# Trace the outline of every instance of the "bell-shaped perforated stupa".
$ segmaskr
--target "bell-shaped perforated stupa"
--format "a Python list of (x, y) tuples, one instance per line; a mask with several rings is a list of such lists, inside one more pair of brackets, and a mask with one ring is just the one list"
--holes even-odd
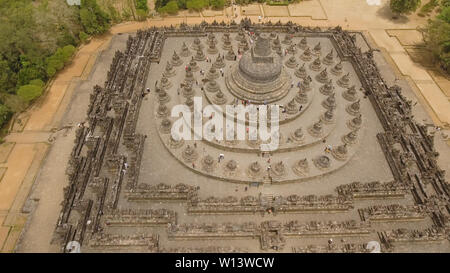
[(260, 103), (277, 101), (286, 95), (290, 86), (290, 75), (284, 70), (281, 57), (271, 50), (270, 40), (264, 33), (258, 36), (254, 46), (251, 49), (244, 53), (238, 63), (227, 73), (226, 80), (226, 84), (231, 93), (241, 99), (249, 100), (254, 103)]

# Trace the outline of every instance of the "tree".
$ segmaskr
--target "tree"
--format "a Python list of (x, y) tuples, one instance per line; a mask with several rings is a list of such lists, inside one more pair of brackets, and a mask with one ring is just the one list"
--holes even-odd
[(80, 19), (84, 29), (87, 34), (101, 34), (105, 32), (109, 29), (110, 25), (110, 19), (109, 15), (100, 8), (95, 0), (82, 0), (81, 3), (80, 15)]
[(45, 64), (43, 58), (46, 56), (41, 56), (37, 57), (32, 55), (30, 56), (24, 54), (20, 56), (20, 69), (17, 74), (17, 81), (16, 85), (19, 86), (26, 84), (33, 79), (40, 78), (46, 80), (47, 76), (45, 72)]
[(171, 0), (156, 0), (155, 2), (155, 6), (156, 10), (158, 10), (163, 7), (167, 5), (167, 3)]
[(70, 59), (76, 50), (76, 48), (72, 45), (67, 45), (62, 48), (61, 53), (63, 57), (65, 63), (67, 63)]
[(187, 8), (186, 4), (186, 0), (177, 0), (177, 4), (179, 9), (185, 9)]
[(17, 96), (18, 94), (24, 101), (29, 102), (40, 96), (42, 93), (43, 88), (35, 85), (28, 84), (30, 85), (24, 85), (19, 88), (17, 92)]
[(44, 88), (45, 83), (40, 79), (36, 79), (29, 82), (31, 83), (28, 84), (38, 86), (42, 88), (43, 86)]
[(48, 77), (52, 77), (56, 72), (62, 69), (67, 62), (68, 62), (75, 51), (75, 47), (71, 45), (68, 45), (62, 48), (58, 48), (56, 52), (51, 56), (46, 59), (47, 65), (46, 71), (48, 76)]
[(13, 113), (12, 112), (8, 107), (2, 104), (0, 104), (0, 127), (3, 127), (5, 124), (11, 117)]
[(59, 27), (61, 33), (57, 39), (57, 43), (58, 47), (62, 47), (70, 44), (75, 46), (77, 45), (79, 41), (76, 38), (71, 32), (67, 26), (63, 25)]
[(82, 30), (79, 34), (79, 39), (82, 40), (80, 41), (84, 43), (88, 40), (89, 36), (88, 34), (87, 34), (83, 31)]
[(187, 8), (191, 10), (200, 11), (205, 7), (207, 7), (209, 3), (208, 2), (207, 0), (188, 0), (186, 3)]
[(139, 21), (144, 21), (146, 18), (148, 14), (148, 11), (141, 9), (136, 9), (136, 13)]
[(444, 7), (441, 11), (440, 14), (437, 15), (437, 18), (447, 23), (450, 23), (450, 6), (448, 6)]
[(172, 15), (176, 14), (177, 13), (179, 9), (178, 5), (176, 1), (170, 1), (163, 7), (158, 10), (158, 12), (162, 13), (166, 13)]
[(425, 44), (427, 48), (432, 54), (435, 60), (439, 63), (441, 68), (445, 71), (450, 74), (450, 6), (448, 6), (443, 8), (438, 16), (434, 20), (430, 20), (427, 26), (424, 31), (424, 38)]
[(225, 5), (225, 0), (210, 0), (210, 4), (213, 8), (218, 9), (223, 9), (223, 8)]
[(136, 9), (145, 10), (143, 11), (148, 12), (148, 9), (147, 0), (136, 0)]
[(0, 90), (4, 92), (12, 92), (13, 89), (14, 91), (17, 76), (11, 69), (7, 61), (3, 59), (0, 59)]
[(409, 13), (414, 11), (420, 6), (421, 0), (390, 0), (390, 7), (393, 12), (397, 14), (402, 14)]
[(138, 17), (139, 20), (145, 20), (148, 14), (148, 9), (147, 0), (136, 0), (135, 5), (136, 9), (136, 13)]
[(107, 7), (108, 12), (111, 19), (114, 23), (119, 23), (121, 20), (121, 18), (120, 14), (114, 6), (110, 3), (109, 3)]

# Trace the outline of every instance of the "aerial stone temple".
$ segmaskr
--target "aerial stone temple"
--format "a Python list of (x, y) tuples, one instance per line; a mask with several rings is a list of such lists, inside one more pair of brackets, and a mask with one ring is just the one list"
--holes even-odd
[[(449, 208), (450, 187), (437, 163), (438, 154), (427, 128), (416, 121), (411, 112), (411, 103), (396, 85), (390, 86), (382, 77), (391, 70), (382, 55), (367, 43), (362, 33), (349, 33), (338, 27), (326, 29), (304, 27), (291, 23), (272, 23), (256, 24), (244, 19), (240, 24), (218, 23), (147, 29), (128, 36), (120, 45), (123, 50), (107, 53), (113, 56), (104, 86), (95, 86), (91, 94), (86, 126), (79, 128), (67, 171), (69, 180), (53, 240), (63, 252), (70, 252), (66, 245), (74, 241), (80, 243), (82, 252), (368, 252), (449, 250), (450, 219)], [(198, 97), (204, 106), (212, 105), (220, 115), (226, 116), (225, 106), (238, 104), (265, 105), (280, 105), (279, 130), (272, 133), (269, 140), (254, 139), (256, 132), (246, 131), (245, 140), (237, 140), (234, 134), (207, 122), (212, 119), (194, 106)], [(182, 139), (172, 132), (172, 125), (179, 121), (187, 123), (198, 121), (212, 134), (223, 134), (223, 139)], [(190, 110), (191, 116), (172, 116), (171, 110), (179, 104)], [(275, 151), (262, 151), (260, 146), (274, 138), (280, 143)]]

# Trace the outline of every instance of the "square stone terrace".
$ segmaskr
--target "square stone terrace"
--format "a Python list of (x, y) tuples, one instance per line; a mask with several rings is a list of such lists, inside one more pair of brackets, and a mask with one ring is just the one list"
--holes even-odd
[[(416, 182), (424, 188), (420, 197), (414, 191), (403, 194), (398, 199), (384, 198), (350, 200), (351, 206), (341, 211), (302, 210), (292, 213), (276, 212), (276, 196), (286, 197), (290, 195), (307, 196), (338, 195), (337, 187), (355, 182), (367, 183), (375, 181), (386, 183), (399, 179), (399, 175), (391, 172), (393, 162), (389, 163), (377, 136), (378, 133), (384, 134), (385, 130), (371, 102), (372, 97), (361, 94), (361, 108), (364, 118), (364, 135), (353, 155), (344, 166), (331, 173), (303, 181), (281, 184), (266, 183), (258, 187), (245, 184), (237, 184), (221, 179), (215, 179), (196, 172), (180, 163), (164, 144), (158, 132), (159, 128), (155, 114), (157, 105), (154, 89), (155, 81), (159, 80), (174, 51), (180, 52), (181, 43), (191, 44), (194, 38), (188, 33), (170, 35), (172, 30), (168, 29), (162, 45), (153, 62), (148, 64), (148, 73), (142, 76), (131, 73), (124, 77), (137, 77), (143, 91), (147, 86), (153, 91), (141, 100), (135, 114), (137, 136), (142, 135), (145, 141), (139, 142), (141, 153), (137, 167), (133, 166), (134, 161), (129, 162), (130, 168), (136, 168), (139, 175), (134, 188), (127, 187), (127, 182), (132, 179), (129, 171), (120, 178), (110, 177), (105, 164), (98, 174), (108, 177), (112, 183), (105, 186), (103, 198), (97, 199), (100, 179), (90, 176), (84, 198), (66, 221), (66, 226), (59, 227), (62, 231), (85, 240), (84, 251), (214, 251), (306, 251), (308, 246), (313, 245), (324, 251), (331, 251), (327, 240), (334, 238), (333, 249), (338, 252), (347, 244), (355, 244), (358, 249), (371, 240), (381, 241), (383, 251), (449, 251), (445, 228), (436, 234), (428, 233), (423, 245), (409, 240), (407, 244), (396, 244), (401, 235), (388, 233), (395, 229), (404, 229), (407, 238), (409, 230), (427, 230), (437, 225), (431, 214), (426, 214), (422, 208), (417, 208), (418, 204), (427, 204), (426, 198), (433, 194), (426, 194), (438, 186)], [(196, 198), (203, 200), (208, 197), (223, 198), (230, 196), (239, 199), (250, 195), (275, 205), (257, 213), (217, 213), (211, 212), (188, 213), (188, 208), (192, 207), (191, 197), (181, 200), (143, 198), (137, 201), (129, 198), (130, 192), (139, 191), (139, 185), (144, 184), (153, 187), (161, 183), (173, 187), (181, 183), (194, 188)], [(280, 232), (280, 228), (261, 228), (267, 220), (283, 223), (295, 221), (301, 224), (313, 222), (343, 222), (352, 220), (359, 226), (361, 233), (316, 233), (320, 236), (280, 236), (264, 235), (265, 231), (273, 229)], [(188, 227), (183, 233), (183, 225), (222, 224), (243, 225), (248, 222), (254, 222), (263, 235), (234, 235), (221, 230), (221, 236), (200, 228), (192, 233)], [(374, 216), (366, 208), (379, 205), (386, 207), (394, 205), (411, 207), (412, 213), (418, 217), (391, 215), (393, 221), (371, 221), (366, 219)], [(175, 220), (156, 225), (143, 225), (127, 222), (146, 210), (154, 210), (165, 209), (176, 213)], [(121, 141), (115, 154), (121, 164), (136, 157), (134, 146)], [(300, 29), (297, 34), (307, 33), (311, 46), (320, 40), (326, 52), (332, 48), (339, 52), (331, 40), (308, 29), (304, 32)], [(382, 76), (392, 83), (392, 71), (380, 52), (371, 51)], [(361, 73), (353, 60), (345, 59), (345, 68), (352, 73), (352, 82), (359, 86), (365, 86), (361, 81)], [(121, 210), (136, 211), (126, 220), (119, 214), (121, 225), (108, 224), (107, 216)], [(356, 33), (354, 42), (364, 53), (371, 49), (361, 33)], [(184, 64), (176, 68), (178, 73), (170, 80), (178, 84), (184, 77), (184, 65), (188, 59), (184, 58)], [(111, 198), (116, 200), (103, 216), (95, 216), (104, 202), (110, 204)], [(119, 247), (100, 243), (109, 236), (116, 236)], [(93, 223), (99, 223), (98, 228), (85, 224), (72, 225), (81, 217)], [(136, 86), (129, 101), (132, 105), (141, 96)], [(211, 64), (198, 61), (200, 68), (207, 71)], [(90, 148), (85, 145), (81, 154), (88, 157)], [(172, 99), (176, 98), (176, 89), (167, 90)], [(151, 239), (135, 238), (138, 234), (147, 234)], [(79, 228), (74, 231), (66, 231), (67, 225)], [(93, 134), (101, 136), (104, 132), (96, 129)], [(220, 40), (223, 33), (217, 30), (216, 38)], [(249, 155), (242, 154), (242, 160), (248, 161)], [(116, 39), (117, 43), (126, 43), (126, 39)], [(118, 105), (115, 116), (123, 110)], [(237, 42), (233, 39), (233, 48), (238, 48)], [(403, 85), (407, 95), (411, 95), (407, 87)], [(204, 50), (209, 59), (216, 59)], [(115, 184), (123, 178), (122, 184)], [(446, 192), (445, 186), (439, 191)], [(232, 38), (237, 32), (231, 32)], [(325, 144), (319, 144), (321, 150)], [(210, 152), (207, 147), (203, 152)], [(122, 165), (114, 168), (123, 169)], [(236, 153), (238, 161), (240, 155)], [(285, 227), (282, 232), (287, 232)]]

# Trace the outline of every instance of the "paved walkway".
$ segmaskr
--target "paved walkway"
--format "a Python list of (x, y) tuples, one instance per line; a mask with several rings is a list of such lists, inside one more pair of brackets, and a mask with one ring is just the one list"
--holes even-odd
[[(99, 52), (106, 47), (114, 34), (132, 32), (138, 29), (152, 26), (175, 25), (184, 22), (190, 24), (206, 21), (230, 21), (233, 11), (229, 8), (223, 12), (214, 13), (204, 12), (196, 15), (184, 12), (182, 16), (153, 19), (142, 22), (131, 22), (114, 26), (108, 35), (93, 39), (90, 43), (81, 47), (78, 51), (71, 65), (58, 74), (45, 95), (28, 111), (20, 115), (13, 124), (11, 134), (6, 137), (6, 142), (0, 146), (0, 252), (12, 252), (29, 215), (28, 207), (26, 201), (53, 138), (65, 128), (59, 128), (61, 119), (70, 101), (70, 97), (78, 81), (87, 78)], [(391, 15), (387, 6), (389, 0), (381, 0), (381, 6), (370, 6), (363, 0), (309, 0), (287, 7), (272, 7), (257, 5), (237, 9), (238, 17), (234, 20), (239, 21), (245, 13), (252, 13), (248, 17), (257, 22), (260, 15), (265, 20), (288, 22), (292, 21), (307, 26), (319, 26), (324, 27), (340, 25), (345, 29), (365, 31), (377, 46), (381, 48), (398, 68), (399, 77), (406, 77), (411, 85), (421, 103), (425, 106), (436, 125), (443, 126), (450, 124), (450, 104), (447, 90), (443, 90), (442, 86), (450, 86), (447, 79), (441, 77), (438, 81), (423, 67), (413, 62), (408, 52), (399, 41), (402, 31), (410, 31), (425, 23), (427, 19), (413, 15), (405, 19), (391, 21)], [(390, 35), (387, 31), (398, 31)]]

